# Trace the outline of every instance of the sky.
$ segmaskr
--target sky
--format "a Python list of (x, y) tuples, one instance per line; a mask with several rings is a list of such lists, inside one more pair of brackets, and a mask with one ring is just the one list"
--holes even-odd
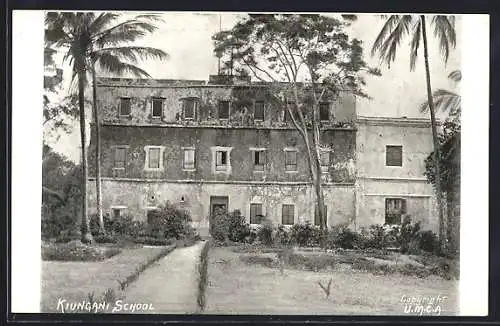
[[(240, 19), (244, 17), (245, 13), (195, 13), (184, 12), (180, 13), (162, 13), (163, 22), (157, 24), (158, 30), (137, 42), (138, 45), (151, 46), (161, 49), (169, 54), (169, 59), (162, 61), (146, 61), (139, 65), (154, 78), (207, 80), (209, 75), (217, 73), (217, 59), (213, 53), (212, 35), (221, 29), (229, 29)], [(357, 21), (353, 23), (348, 31), (349, 35), (363, 41), (365, 60), (370, 65), (381, 69), (382, 77), (368, 76), (366, 90), (371, 99), (359, 99), (357, 105), (357, 114), (363, 116), (406, 117), (428, 117), (428, 114), (420, 113), (418, 107), (426, 98), (426, 87), (422, 45), (415, 70), (410, 72), (408, 39), (404, 40), (390, 69), (385, 65), (380, 65), (378, 58), (369, 56), (374, 41), (384, 22), (380, 15), (360, 14)], [(431, 29), (428, 31), (431, 80), (433, 90), (441, 88), (454, 89), (459, 86), (453, 84), (447, 77), (450, 72), (461, 68), (461, 19), (456, 17), (457, 48), (451, 51), (447, 64), (443, 61)], [(72, 134), (60, 134), (57, 141), (52, 140), (54, 148), (74, 160), (79, 160), (79, 130), (76, 125)], [(65, 69), (65, 81), (70, 79), (71, 71), (67, 66), (62, 65)]]

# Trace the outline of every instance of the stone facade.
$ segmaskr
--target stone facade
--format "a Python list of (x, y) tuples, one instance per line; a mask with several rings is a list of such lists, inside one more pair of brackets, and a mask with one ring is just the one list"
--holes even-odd
[[(303, 141), (291, 122), (286, 119), (285, 109), (275, 101), (266, 85), (245, 83), (238, 85), (216, 84), (202, 81), (148, 80), (103, 78), (99, 80), (97, 91), (99, 112), (101, 112), (101, 162), (103, 209), (110, 214), (114, 209), (146, 221), (148, 211), (167, 201), (180, 205), (190, 211), (194, 222), (201, 232), (208, 230), (212, 201), (223, 197), (229, 210), (239, 209), (249, 222), (250, 204), (262, 204), (262, 214), (278, 225), (282, 220), (282, 205), (294, 205), (294, 223), (314, 222), (314, 193), (309, 181), (307, 160)], [(387, 197), (405, 198), (408, 213), (423, 221), (425, 227), (434, 228), (432, 191), (423, 175), (423, 160), (431, 150), (430, 128), (425, 120), (356, 118), (355, 95), (342, 91), (339, 96), (326, 100), (323, 105), (324, 115), (321, 124), (321, 140), (328, 163), (324, 167), (323, 179), (328, 225), (347, 224), (355, 227), (384, 222), (385, 202)], [(91, 212), (95, 207), (95, 169), (93, 155), (96, 134), (92, 128), (89, 152), (89, 203)], [(397, 168), (384, 166), (385, 145), (400, 144), (404, 147), (402, 167)], [(295, 153), (295, 165), (287, 165), (290, 151)], [(257, 119), (256, 105), (263, 107), (263, 119)], [(228, 108), (224, 116), (220, 108), (222, 100)], [(127, 107), (122, 109), (122, 99), (126, 99)], [(261, 153), (259, 159), (255, 159), (255, 152)], [(188, 113), (186, 103), (190, 105)]]

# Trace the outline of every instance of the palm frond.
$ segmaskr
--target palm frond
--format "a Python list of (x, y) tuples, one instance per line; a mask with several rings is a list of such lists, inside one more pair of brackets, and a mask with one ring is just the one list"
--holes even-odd
[(100, 32), (104, 29), (110, 24), (120, 17), (120, 15), (115, 13), (102, 13), (90, 24), (89, 29), (92, 35)]
[(462, 75), (461, 70), (453, 70), (448, 76), (448, 78), (455, 82), (460, 82), (462, 78)]
[[(375, 43), (374, 47), (379, 54), (381, 61), (387, 63), (390, 68), (390, 63), (394, 61), (398, 47), (402, 40), (408, 33), (413, 20), (413, 15), (404, 15), (399, 17), (396, 24), (391, 26), (394, 28), (390, 32), (384, 27), (379, 35), (380, 36), (384, 33), (386, 37)], [(391, 20), (395, 16), (391, 16), (386, 24)], [(379, 37), (376, 38), (379, 40)]]
[(167, 53), (162, 50), (150, 47), (130, 46), (125, 46), (121, 47), (111, 47), (97, 50), (92, 53), (93, 61), (102, 54), (109, 54), (117, 57), (120, 59), (125, 59), (131, 62), (136, 63), (140, 60), (147, 59), (166, 59), (169, 57)]
[(412, 38), (410, 45), (411, 46), (410, 53), (410, 69), (412, 72), (415, 68), (418, 55), (418, 51), (420, 43), (421, 37), (421, 28), (422, 28), (420, 20), (417, 20), (414, 26)]
[(97, 57), (95, 62), (98, 69), (119, 75), (131, 74), (137, 77), (143, 77), (150, 78), (151, 76), (144, 70), (136, 66), (122, 61), (117, 57), (108, 53), (103, 53)]
[[(432, 94), (434, 105), (437, 110), (441, 110), (444, 112), (448, 111), (451, 115), (455, 115), (461, 113), (461, 96), (454, 92), (448, 90), (442, 89), (438, 89)], [(429, 111), (429, 105), (428, 101), (422, 102), (419, 108), (421, 113)]]
[(129, 42), (133, 42), (139, 38), (144, 36), (148, 33), (154, 32), (157, 28), (156, 26), (150, 23), (142, 21), (134, 20), (128, 20), (93, 36), (92, 40), (95, 49), (101, 49), (107, 46), (113, 46)]
[(440, 51), (442, 55), (445, 62), (447, 62), (449, 55), (450, 50), (450, 46), (455, 48), (456, 44), (456, 36), (454, 22), (454, 18), (449, 18), (454, 16), (437, 15), (433, 17), (431, 22), (434, 27), (434, 36), (438, 39)]
[[(371, 56), (375, 56), (378, 51), (380, 51), (381, 48), (388, 35), (390, 35), (390, 34), (398, 23), (402, 16), (398, 15), (392, 15), (387, 18), (387, 20), (378, 35), (372, 47), (371, 52)], [(384, 20), (387, 17), (383, 16)]]
[(164, 22), (164, 20), (161, 15), (160, 15), (156, 13), (149, 13), (145, 14), (140, 14), (135, 16), (134, 19), (137, 20), (143, 20), (153, 22)]

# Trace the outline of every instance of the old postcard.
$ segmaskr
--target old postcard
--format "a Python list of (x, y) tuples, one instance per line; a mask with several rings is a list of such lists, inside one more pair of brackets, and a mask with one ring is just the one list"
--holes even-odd
[[(23, 208), (23, 187), (18, 183), (13, 212), (13, 312), (152, 314), (404, 315), (417, 316), (483, 315), (487, 313), (487, 268), (478, 273), (479, 259), (487, 258), (487, 203), (466, 191), (487, 192), (487, 185), (466, 187), (463, 166), (465, 152), (474, 159), (480, 149), (469, 148), (472, 122), (471, 91), (475, 108), (487, 128), (488, 17), (463, 15), (318, 13), (25, 11), (13, 13), (14, 67), (14, 145), (14, 176), (32, 186), (24, 196), (33, 196), (33, 204)], [(484, 66), (464, 62), (471, 57), (463, 49), (483, 46)], [(33, 138), (25, 140), (16, 123), (32, 115)], [(34, 287), (33, 303), (25, 303), (19, 279)], [(23, 141), (35, 142), (31, 163), (23, 160)], [(31, 64), (36, 70), (27, 82), (20, 79), (26, 71)], [(24, 97), (29, 97), (34, 107), (23, 111)], [(28, 233), (36, 248), (23, 248)], [(36, 89), (34, 93), (22, 93), (23, 83)], [(24, 32), (32, 23), (39, 32)], [(466, 26), (477, 28), (472, 38)], [(35, 47), (26, 54), (26, 42)], [(36, 62), (20, 61), (28, 55)], [(32, 163), (35, 171), (25, 170)]]

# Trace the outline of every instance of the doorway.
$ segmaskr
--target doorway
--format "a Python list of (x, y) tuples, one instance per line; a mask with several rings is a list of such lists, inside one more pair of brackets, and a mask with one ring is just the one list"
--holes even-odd
[(214, 213), (218, 211), (222, 211), (226, 213), (228, 212), (228, 204), (229, 200), (227, 196), (211, 196), (210, 198), (210, 202), (209, 223), (209, 227), (210, 231), (212, 230), (213, 220)]

